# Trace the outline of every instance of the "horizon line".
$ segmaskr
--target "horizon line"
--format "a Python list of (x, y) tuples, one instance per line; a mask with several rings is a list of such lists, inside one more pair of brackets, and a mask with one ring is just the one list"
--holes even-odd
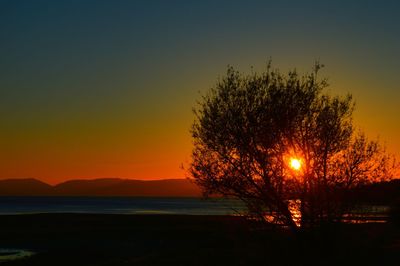
[(77, 178), (67, 179), (63, 181), (55, 183), (48, 182), (41, 179), (42, 178), (28, 177), (6, 177), (4, 178), (0, 178), (0, 181), (15, 180), (35, 180), (46, 184), (51, 186), (55, 186), (71, 181), (88, 181), (103, 180), (107, 179), (124, 180), (141, 181), (148, 182), (154, 181), (175, 180), (182, 180), (189, 179), (186, 177), (166, 178), (162, 178), (140, 179), (136, 178), (116, 177), (104, 177), (84, 178)]

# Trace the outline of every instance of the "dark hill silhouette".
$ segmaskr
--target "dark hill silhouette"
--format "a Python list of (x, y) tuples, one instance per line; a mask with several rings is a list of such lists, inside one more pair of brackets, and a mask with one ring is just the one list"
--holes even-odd
[[(189, 180), (185, 179), (150, 180), (150, 181), (113, 178), (108, 178), (89, 180), (71, 180), (52, 186), (38, 180), (31, 178), (26, 179), (12, 179), (0, 180), (0, 196), (140, 196), (163, 197), (185, 197), (200, 196), (201, 192), (199, 188)], [(351, 194), (351, 200), (368, 203), (381, 203), (385, 204), (400, 201), (400, 179), (394, 180), (365, 186), (354, 190)]]
[(51, 186), (35, 179), (16, 179), (0, 180), (0, 195), (5, 196), (57, 196), (137, 196), (180, 197), (201, 196), (200, 189), (194, 184), (188, 180), (184, 179), (153, 180), (149, 181), (112, 178), (103, 178), (105, 179), (83, 180), (72, 180), (61, 183), (55, 186)]
[(352, 191), (352, 200), (358, 202), (365, 203), (386, 204), (390, 204), (400, 202), (400, 179), (395, 179), (390, 181), (370, 184), (362, 187), (357, 188)]
[(53, 194), (53, 187), (45, 183), (35, 179), (31, 178), (27, 178), (25, 179), (12, 179), (0, 180), (0, 195), (7, 196), (19, 195), (20, 196), (45, 196)]
[(124, 179), (114, 178), (102, 178), (104, 179), (84, 180), (70, 180), (59, 184), (54, 187), (54, 189), (57, 195), (100, 195), (106, 193), (109, 189), (109, 188), (121, 183)]

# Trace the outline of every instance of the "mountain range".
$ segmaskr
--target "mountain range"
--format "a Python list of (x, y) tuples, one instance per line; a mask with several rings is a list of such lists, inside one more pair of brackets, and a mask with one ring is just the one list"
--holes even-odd
[(184, 197), (201, 196), (200, 188), (189, 180), (183, 179), (149, 180), (151, 181), (113, 178), (108, 178), (88, 180), (71, 180), (53, 186), (33, 178), (25, 179), (10, 179), (0, 180), (0, 196), (140, 196), (163, 197)]
[[(70, 180), (53, 186), (33, 178), (25, 179), (8, 179), (0, 180), (0, 196), (127, 196), (150, 197), (197, 197), (201, 196), (201, 192), (200, 188), (188, 179), (180, 179), (148, 180), (150, 181), (128, 179), (112, 178), (107, 178), (87, 180)], [(354, 201), (378, 203), (400, 202), (400, 179), (395, 179), (388, 182), (377, 183), (364, 186), (354, 189), (350, 194), (350, 200)]]

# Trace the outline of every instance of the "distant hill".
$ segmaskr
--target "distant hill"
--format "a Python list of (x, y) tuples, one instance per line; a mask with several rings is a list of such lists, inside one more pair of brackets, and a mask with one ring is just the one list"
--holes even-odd
[(367, 186), (357, 188), (351, 193), (351, 197), (353, 201), (360, 202), (380, 204), (390, 204), (395, 203), (400, 204), (400, 179), (394, 179), (387, 182), (383, 182), (366, 185)]
[[(196, 197), (201, 195), (200, 189), (190, 181), (186, 179), (151, 180), (149, 181), (114, 178), (108, 178), (89, 180), (72, 180), (64, 182), (54, 186), (45, 183), (35, 179), (30, 178), (28, 179), (14, 179), (0, 180), (0, 196), (132, 196), (165, 197)], [(360, 202), (368, 202), (385, 204), (395, 202), (400, 202), (400, 179), (396, 179), (391, 181), (373, 184), (355, 189), (349, 195), (349, 200)]]
[(200, 196), (202, 191), (193, 183), (186, 179), (151, 180), (151, 181), (136, 180), (112, 178), (103, 178), (105, 179), (83, 180), (72, 180), (52, 186), (35, 179), (14, 179), (0, 180), (0, 196), (132, 196), (181, 197)]
[(12, 196), (16, 195), (21, 196), (38, 196), (42, 195), (45, 196), (53, 194), (53, 187), (45, 183), (35, 179), (31, 178), (25, 179), (12, 179), (0, 180), (0, 196)]

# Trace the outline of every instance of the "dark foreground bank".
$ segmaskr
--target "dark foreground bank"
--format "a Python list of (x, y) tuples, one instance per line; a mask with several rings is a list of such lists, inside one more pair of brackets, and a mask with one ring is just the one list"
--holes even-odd
[(2, 266), (11, 265), (74, 265), (192, 265), (400, 265), (400, 229), (392, 223), (380, 224), (350, 224), (311, 234), (306, 234), (300, 238), (296, 238), (283, 229), (261, 228), (239, 217), (225, 216), (127, 215), (61, 214), (38, 214), (36, 215), (20, 215), (0, 216), (0, 249), (22, 249), (35, 252), (35, 255), (22, 259), (0, 263)]

